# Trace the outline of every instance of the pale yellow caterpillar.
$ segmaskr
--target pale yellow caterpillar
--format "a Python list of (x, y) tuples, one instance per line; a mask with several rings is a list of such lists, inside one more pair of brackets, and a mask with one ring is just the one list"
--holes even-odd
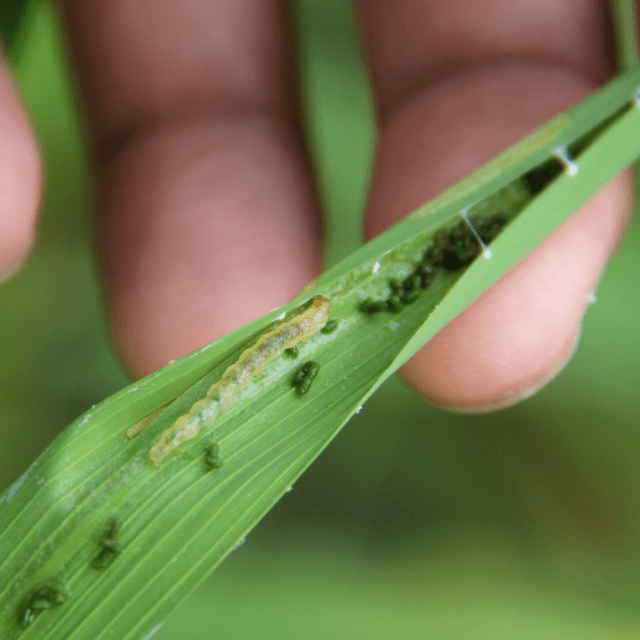
[(273, 329), (259, 337), (255, 345), (243, 352), (237, 361), (226, 369), (221, 379), (210, 387), (205, 397), (194, 404), (187, 414), (180, 416), (172, 426), (164, 432), (158, 442), (150, 449), (149, 457), (159, 468), (165, 457), (186, 441), (193, 439), (204, 429), (210, 426), (222, 411), (231, 405), (237, 396), (247, 388), (255, 376), (264, 370), (267, 365), (282, 355), (284, 351), (307, 339), (324, 328), (329, 317), (330, 301), (324, 297), (319, 295), (314, 297), (309, 306), (298, 315), (284, 320)]

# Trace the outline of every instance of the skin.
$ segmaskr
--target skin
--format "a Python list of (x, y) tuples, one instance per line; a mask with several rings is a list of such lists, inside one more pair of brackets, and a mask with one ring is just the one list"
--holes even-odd
[[(140, 377), (285, 302), (318, 273), (321, 244), (320, 218), (297, 111), (293, 49), (284, 3), (267, 0), (185, 0), (179, 3), (146, 0), (65, 0), (63, 6), (93, 136), (102, 195), (96, 236), (107, 289), (108, 311), (114, 342), (127, 368)], [(362, 0), (358, 6), (378, 110), (380, 131), (365, 222), (366, 238), (372, 237), (610, 78), (614, 72), (610, 26), (603, 1), (577, 0), (537, 3), (500, 0), (450, 0), (410, 1)], [(402, 375), (430, 402), (464, 411), (489, 410), (515, 402), (543, 384), (563, 366), (576, 343), (585, 306), (625, 226), (631, 202), (630, 177), (618, 177), (522, 263), (443, 330), (403, 368)], [(25, 258), (34, 235), (41, 171), (34, 137), (6, 69), (0, 70), (0, 170), (5, 186), (0, 203), (0, 273), (7, 277)], [(205, 224), (214, 211), (216, 224)]]

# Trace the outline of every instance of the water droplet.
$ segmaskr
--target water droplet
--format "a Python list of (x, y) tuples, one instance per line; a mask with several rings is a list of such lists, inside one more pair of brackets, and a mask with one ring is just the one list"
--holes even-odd
[(572, 159), (566, 146), (560, 146), (553, 149), (553, 153), (564, 166), (565, 168), (565, 172), (570, 176), (574, 176), (579, 173), (579, 165), (576, 161)]

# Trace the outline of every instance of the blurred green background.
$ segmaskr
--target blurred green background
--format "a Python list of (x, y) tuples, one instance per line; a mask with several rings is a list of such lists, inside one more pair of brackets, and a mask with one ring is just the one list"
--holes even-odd
[[(169, 619), (153, 638), (195, 640), (216, 637), (233, 640), (306, 639), (633, 639), (640, 637), (640, 345), (638, 336), (640, 228), (636, 222), (608, 270), (586, 315), (581, 343), (571, 363), (547, 388), (517, 407), (486, 416), (456, 416), (428, 406), (396, 379), (387, 382), (235, 553)], [(36, 127), (45, 162), (46, 186), (36, 247), (23, 271), (0, 287), (0, 488), (4, 488), (64, 427), (86, 409), (128, 383), (105, 337), (98, 269), (91, 248), (92, 190), (83, 121), (74, 94), (57, 12), (48, 1), (33, 0), (12, 34), (12, 66)], [(302, 63), (303, 92), (312, 151), (329, 235), (326, 260), (334, 262), (359, 244), (361, 212), (374, 137), (373, 111), (351, 9), (344, 0), (305, 0), (295, 3)]]

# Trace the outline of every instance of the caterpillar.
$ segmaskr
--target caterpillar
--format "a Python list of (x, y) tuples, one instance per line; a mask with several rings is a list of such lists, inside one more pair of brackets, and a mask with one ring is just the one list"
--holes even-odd
[(255, 344), (241, 354), (238, 360), (226, 369), (221, 379), (210, 387), (204, 398), (196, 402), (187, 413), (179, 417), (173, 425), (163, 433), (159, 440), (149, 451), (149, 456), (156, 466), (160, 467), (162, 462), (167, 456), (184, 442), (193, 439), (204, 429), (210, 426), (222, 411), (230, 406), (239, 394), (248, 388), (253, 378), (262, 371), (268, 364), (281, 356), (285, 350), (293, 347), (323, 329), (329, 317), (330, 300), (317, 294), (306, 309), (293, 317), (286, 319), (269, 331), (260, 336)]

